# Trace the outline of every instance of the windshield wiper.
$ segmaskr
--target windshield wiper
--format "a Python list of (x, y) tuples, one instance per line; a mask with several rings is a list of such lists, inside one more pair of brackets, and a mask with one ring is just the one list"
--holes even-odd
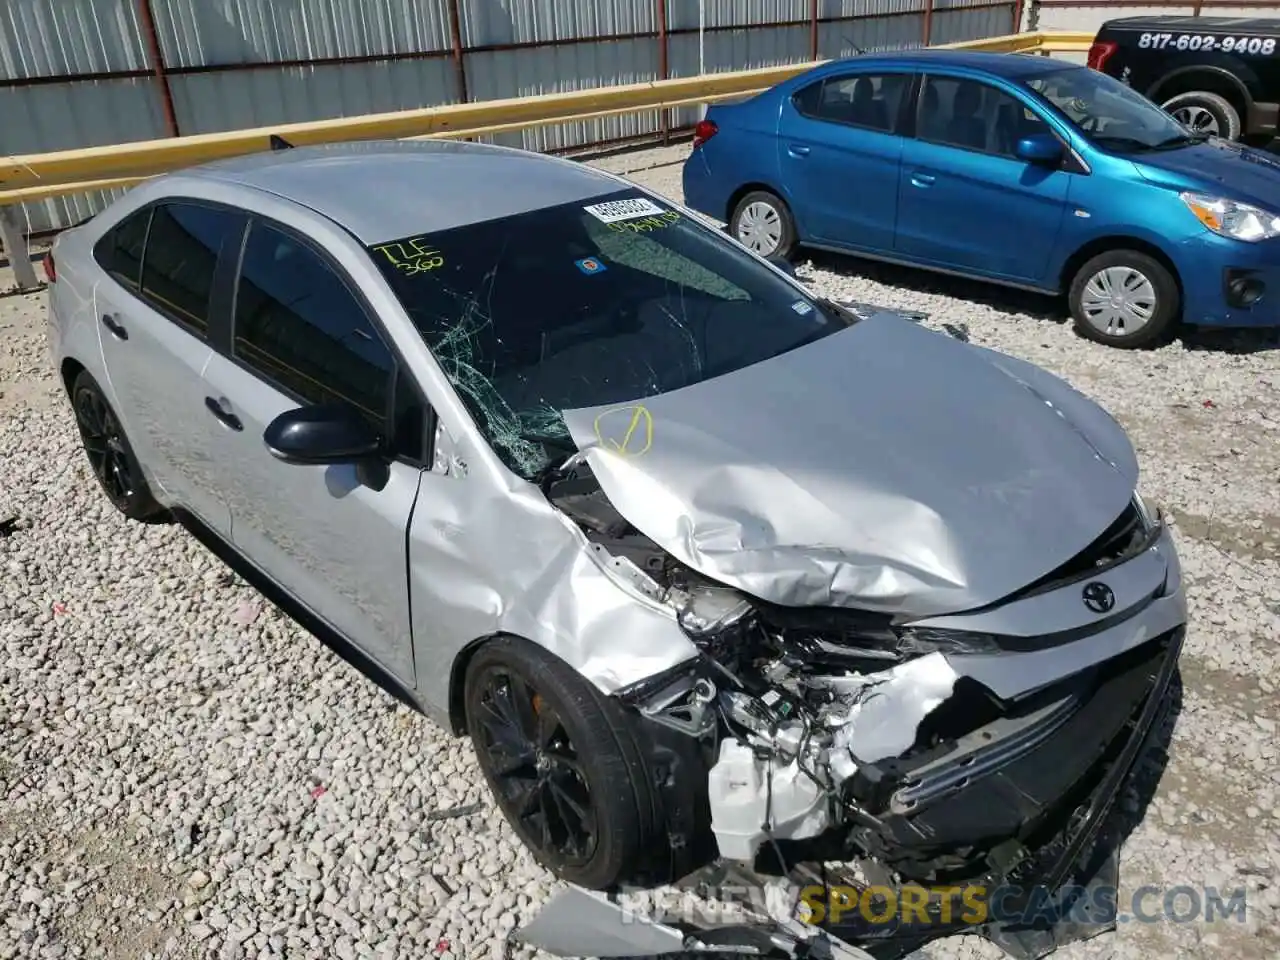
[(1176, 147), (1204, 142), (1208, 139), (1208, 135), (1187, 133), (1178, 135), (1153, 143), (1122, 135), (1095, 135), (1091, 138), (1100, 145), (1121, 148), (1133, 152), (1139, 152), (1171, 149)]
[(1206, 142), (1209, 138), (1209, 134), (1189, 133), (1187, 134), (1179, 134), (1158, 142), (1150, 147), (1151, 149), (1158, 150)]
[(1144, 141), (1131, 137), (1120, 135), (1095, 135), (1091, 138), (1100, 145), (1126, 149), (1130, 151), (1143, 151), (1153, 149), (1152, 145)]
[(862, 317), (840, 304), (828, 298), (823, 297), (816, 300), (818, 304), (830, 318), (835, 319), (848, 327), (860, 321)]

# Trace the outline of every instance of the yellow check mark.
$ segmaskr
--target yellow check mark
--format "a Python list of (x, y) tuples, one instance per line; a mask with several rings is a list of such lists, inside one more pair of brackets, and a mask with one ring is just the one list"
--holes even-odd
[[(595, 433), (601, 444), (623, 456), (632, 457), (643, 455), (652, 446), (653, 422), (650, 412), (643, 405), (629, 405), (608, 410), (598, 415), (594, 422)], [(620, 421), (622, 413), (628, 415), (627, 429), (620, 440), (605, 436), (606, 420)], [(638, 449), (633, 449), (633, 445), (638, 445)]]

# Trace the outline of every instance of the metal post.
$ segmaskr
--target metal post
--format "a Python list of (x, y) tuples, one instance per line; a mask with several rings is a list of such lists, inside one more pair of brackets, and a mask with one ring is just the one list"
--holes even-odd
[(153, 69), (153, 73), (162, 98), (162, 106), (169, 135), (175, 137), (181, 135), (178, 124), (169, 81), (155, 24), (151, 0), (138, 0), (138, 8)]
[(809, 12), (810, 42), (810, 59), (815, 62), (818, 58), (819, 46), (818, 20), (819, 8), (819, 0), (811, 0)]
[(934, 0), (926, 0), (926, 5), (924, 10), (923, 27), (923, 47), (931, 46), (932, 19), (934, 8)]
[(1016, 34), (1023, 31), (1022, 23), (1024, 11), (1024, 4), (1025, 0), (1016, 0), (1013, 10), (1013, 21), (1011, 33)]
[[(704, 43), (705, 31), (705, 0), (699, 0), (699, 23), (698, 32), (699, 54), (699, 76), (705, 75), (705, 47)], [(700, 119), (705, 118), (708, 104), (704, 103), (700, 105)]]
[[(666, 0), (656, 0), (657, 35), (659, 67), (659, 80), (667, 80), (669, 76), (669, 48), (667, 14)], [(660, 120), (662, 139), (664, 146), (670, 142), (670, 127), (671, 111), (665, 108), (660, 111)]]
[(469, 97), (464, 58), (465, 53), (462, 41), (458, 0), (448, 0), (447, 7), (458, 98), (459, 102), (468, 102)]
[(14, 206), (0, 206), (0, 239), (14, 273), (18, 290), (34, 290), (39, 284), (34, 266), (31, 262), (29, 250), (26, 239), (13, 215)]

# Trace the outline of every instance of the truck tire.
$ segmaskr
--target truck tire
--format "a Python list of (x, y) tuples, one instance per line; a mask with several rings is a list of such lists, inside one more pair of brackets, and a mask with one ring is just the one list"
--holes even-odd
[(1241, 137), (1242, 125), (1240, 114), (1227, 99), (1218, 94), (1206, 91), (1187, 91), (1164, 101), (1161, 107), (1194, 132), (1208, 134), (1235, 141)]

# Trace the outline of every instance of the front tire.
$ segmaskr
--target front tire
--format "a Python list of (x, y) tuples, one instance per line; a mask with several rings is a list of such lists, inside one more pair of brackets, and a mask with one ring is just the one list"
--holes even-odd
[(729, 228), (731, 236), (764, 258), (787, 259), (797, 246), (797, 235), (794, 221), (788, 206), (780, 197), (769, 191), (760, 190), (747, 193), (736, 205), (730, 217)]
[(1169, 270), (1151, 256), (1137, 251), (1120, 249), (1105, 252), (1090, 259), (1078, 270), (1069, 288), (1068, 301), (1076, 329), (1084, 337), (1109, 346), (1132, 349), (1149, 345), (1163, 338), (1172, 328), (1180, 306), (1178, 285)]
[(466, 723), (484, 776), (503, 814), (536, 860), (562, 880), (595, 890), (610, 889), (640, 874), (661, 836), (656, 824), (658, 806), (649, 786), (644, 763), (621, 709), (602, 695), (567, 664), (531, 642), (512, 637), (499, 637), (482, 646), (468, 663), (465, 680)]
[(79, 372), (72, 385), (71, 399), (82, 443), (91, 468), (101, 488), (115, 508), (128, 519), (146, 522), (164, 513), (163, 508), (154, 498), (146, 482), (141, 467), (118, 419), (97, 382), (88, 371)]
[(1242, 125), (1240, 114), (1227, 99), (1217, 94), (1206, 91), (1190, 91), (1173, 97), (1162, 104), (1163, 109), (1184, 125), (1196, 132), (1234, 141), (1241, 139)]

